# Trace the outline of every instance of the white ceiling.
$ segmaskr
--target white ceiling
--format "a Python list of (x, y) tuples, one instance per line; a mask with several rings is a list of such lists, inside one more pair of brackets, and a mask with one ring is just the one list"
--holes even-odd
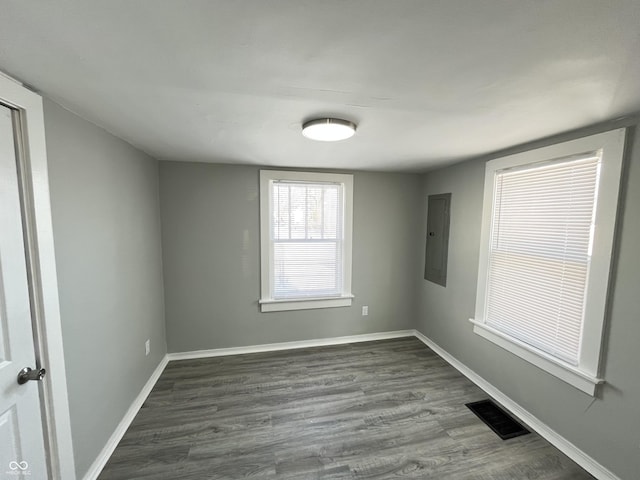
[[(26, 83), (62, 105), (159, 159), (286, 166), (389, 170), (421, 170), (640, 111), (640, 0), (230, 0), (224, 1), (114, 0), (90, 1), (0, 0), (0, 69)], [(357, 122), (358, 130), (353, 139), (331, 144), (313, 142), (300, 135), (301, 121), (328, 114)]]

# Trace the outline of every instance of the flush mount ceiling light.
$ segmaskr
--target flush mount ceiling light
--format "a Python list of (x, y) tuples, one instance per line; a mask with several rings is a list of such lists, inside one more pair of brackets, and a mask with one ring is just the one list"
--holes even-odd
[(318, 141), (324, 141), (328, 142), (344, 140), (353, 136), (357, 126), (352, 122), (346, 120), (331, 118), (319, 118), (304, 123), (302, 127), (302, 134), (307, 138)]

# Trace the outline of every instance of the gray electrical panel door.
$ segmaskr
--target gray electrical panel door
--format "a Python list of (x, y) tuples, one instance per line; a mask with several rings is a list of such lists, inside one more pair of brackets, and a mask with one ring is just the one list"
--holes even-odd
[(426, 250), (425, 263), (425, 279), (446, 287), (449, 231), (451, 193), (446, 194), (430, 195), (428, 200)]

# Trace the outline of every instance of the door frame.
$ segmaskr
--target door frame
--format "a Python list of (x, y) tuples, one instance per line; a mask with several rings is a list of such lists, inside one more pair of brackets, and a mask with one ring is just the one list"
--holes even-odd
[(48, 467), (52, 480), (76, 480), (72, 440), (58, 292), (48, 174), (42, 97), (28, 89), (19, 82), (0, 72), (0, 101), (19, 112), (17, 128), (18, 169), (23, 206), (22, 210), (30, 294), (32, 299), (32, 318), (37, 362), (47, 369), (46, 381), (39, 382), (39, 391), (43, 422), (45, 447)]

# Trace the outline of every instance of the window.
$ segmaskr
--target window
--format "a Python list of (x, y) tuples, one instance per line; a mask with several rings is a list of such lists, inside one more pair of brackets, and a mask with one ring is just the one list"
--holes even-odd
[(265, 171), (260, 171), (261, 251), (261, 312), (347, 306), (352, 303), (351, 284), (352, 194), (353, 188), (353, 175), (282, 171)]
[(480, 335), (591, 395), (602, 380), (598, 375), (617, 206), (625, 131), (621, 129), (494, 160), (487, 163), (479, 271), (474, 330)]

